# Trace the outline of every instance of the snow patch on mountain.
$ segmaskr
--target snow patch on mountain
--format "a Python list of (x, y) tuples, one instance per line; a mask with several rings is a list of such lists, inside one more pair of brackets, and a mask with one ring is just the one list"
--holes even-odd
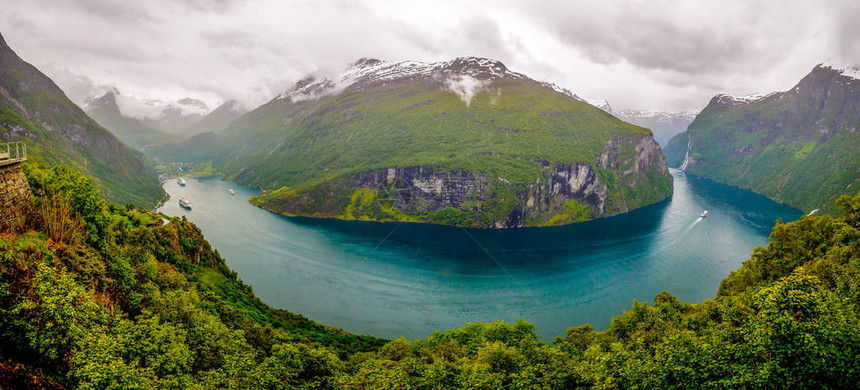
[(446, 89), (457, 93), (468, 105), (475, 93), (481, 92), (483, 87), (491, 80), (503, 78), (510, 79), (528, 79), (525, 75), (511, 71), (500, 61), (490, 59), (473, 57), (461, 57), (449, 61), (430, 63), (415, 61), (392, 62), (375, 59), (362, 58), (351, 65), (340, 75), (318, 79), (311, 77), (300, 80), (294, 87), (278, 96), (277, 100), (290, 99), (293, 103), (339, 93), (347, 88), (361, 89), (367, 86), (392, 83), (402, 80), (410, 80), (431, 79), (441, 81)]
[(696, 111), (666, 112), (663, 111), (651, 110), (624, 109), (616, 113), (616, 116), (627, 121), (632, 123), (631, 120), (642, 119), (652, 120), (661, 123), (668, 123), (680, 120), (692, 122), (699, 113)]
[(581, 99), (587, 103), (604, 111), (611, 114), (614, 114), (613, 110), (611, 106), (608, 102), (608, 101), (600, 99)]
[(600, 99), (590, 99), (582, 97), (574, 93), (568, 89), (562, 87), (550, 82), (541, 82), (540, 84), (546, 88), (550, 89), (554, 91), (575, 99), (589, 104), (607, 112), (611, 114), (614, 113), (612, 108), (608, 101)]
[(849, 65), (832, 60), (829, 60), (817, 66), (823, 69), (831, 69), (844, 76), (854, 79), (860, 80), (860, 66), (854, 65)]
[(586, 100), (578, 96), (572, 92), (568, 89), (562, 87), (550, 82), (541, 82), (540, 84), (544, 87), (567, 96), (581, 101), (586, 102)]
[(168, 105), (174, 107), (180, 111), (184, 115), (198, 115), (203, 116), (207, 114), (211, 111), (206, 103), (198, 99), (188, 98), (184, 98)]
[(774, 95), (779, 92), (772, 92), (765, 94), (761, 93), (757, 93), (746, 95), (739, 95), (719, 94), (715, 96), (716, 101), (721, 104), (728, 105), (739, 105), (757, 101), (761, 100)]
[(331, 79), (325, 78), (318, 80), (312, 76), (308, 76), (297, 82), (293, 88), (283, 93), (276, 98), (277, 100), (288, 99), (294, 103), (300, 102), (305, 100), (314, 99), (327, 95), (332, 94), (337, 87)]
[(203, 116), (207, 114), (211, 111), (205, 102), (197, 99), (189, 98), (184, 98), (174, 102), (166, 102), (156, 99), (149, 99), (121, 94), (117, 88), (110, 88), (105, 95), (92, 97), (87, 100), (84, 106), (85, 111), (89, 111), (100, 108), (104, 105), (110, 102), (105, 97), (111, 94), (122, 116), (138, 119), (151, 119), (156, 120), (170, 115), (175, 116)]
[[(433, 80), (441, 83), (444, 89), (456, 93), (468, 107), (475, 95), (485, 91), (492, 80), (501, 79), (524, 80), (535, 81), (522, 74), (511, 71), (500, 61), (491, 59), (474, 57), (460, 57), (449, 61), (431, 63), (416, 61), (391, 62), (377, 59), (362, 58), (348, 66), (346, 70), (339, 75), (318, 77), (310, 76), (301, 80), (292, 88), (277, 96), (276, 100), (288, 99), (293, 103), (338, 94), (346, 89), (359, 90), (370, 86), (385, 85), (405, 80)], [(538, 82), (544, 87), (569, 97), (589, 104), (612, 114), (614, 110), (606, 100), (584, 98), (575, 94), (570, 90), (549, 82)], [(497, 93), (490, 101), (497, 101), (499, 97)]]

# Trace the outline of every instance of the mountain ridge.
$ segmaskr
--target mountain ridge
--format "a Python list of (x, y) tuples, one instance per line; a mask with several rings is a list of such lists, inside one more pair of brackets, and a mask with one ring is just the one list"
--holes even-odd
[(817, 209), (831, 211), (834, 200), (860, 184), (860, 141), (860, 80), (844, 69), (837, 69), (825, 64), (819, 64), (788, 91), (742, 96), (716, 95), (690, 125), (688, 131), (673, 138), (666, 146), (667, 161), (672, 166), (684, 166), (688, 172), (749, 189), (808, 212)]
[(31, 159), (42, 163), (70, 165), (88, 174), (111, 201), (135, 204), (152, 206), (164, 196), (154, 171), (147, 166), (143, 155), (122, 143), (103, 127), (94, 121), (79, 107), (70, 101), (62, 90), (49, 78), (36, 68), (19, 57), (0, 36), (0, 138), (4, 141), (28, 140), (27, 148)]
[(630, 123), (650, 129), (654, 135), (656, 141), (664, 148), (669, 140), (677, 134), (686, 131), (688, 126), (694, 120), (697, 113), (692, 111), (671, 112), (667, 112), (655, 110), (644, 110), (624, 109), (613, 114), (619, 118)]
[(117, 96), (121, 93), (115, 88), (113, 88), (100, 97), (87, 99), (84, 110), (94, 119), (125, 143), (138, 149), (142, 149), (148, 146), (168, 142), (175, 138), (151, 126), (139, 119), (123, 115), (117, 102)]
[(349, 219), (402, 220), (492, 228), (565, 224), (624, 212), (671, 197), (671, 180), (659, 147), (647, 129), (630, 125), (549, 85), (508, 69), (499, 61), (474, 57), (464, 57), (428, 64), (415, 61), (391, 62), (361, 58), (337, 76), (304, 78), (282, 94), (241, 117), (225, 130), (195, 137), (162, 157), (209, 161), (230, 179), (269, 190), (253, 201), (275, 212), (291, 215), (314, 215)]

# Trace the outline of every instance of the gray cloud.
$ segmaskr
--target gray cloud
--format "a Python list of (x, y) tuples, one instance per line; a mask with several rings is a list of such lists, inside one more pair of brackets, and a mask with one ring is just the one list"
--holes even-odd
[(59, 85), (70, 99), (77, 102), (85, 102), (87, 98), (98, 95), (102, 95), (110, 89), (109, 85), (98, 84), (90, 78), (84, 75), (78, 74), (54, 63), (47, 65), (43, 71), (50, 74), (54, 82)]
[(716, 93), (744, 93), (788, 89), (818, 62), (833, 58), (860, 63), (860, 3), (853, 0), (726, 2), (691, 0), (680, 2), (665, 0), (589, 3), (555, 0), (525, 3), (513, 0), (499, 0), (491, 5), (451, 0), (433, 2), (269, 0), (151, 0), (139, 2), (116, 2), (112, 0), (0, 0), (0, 27), (8, 43), (26, 60), (41, 68), (80, 103), (89, 87), (94, 95), (106, 86), (115, 86), (126, 94), (169, 101), (188, 96), (202, 99), (212, 106), (223, 100), (236, 99), (251, 107), (264, 103), (307, 74), (334, 74), (361, 56), (398, 60), (440, 61), (463, 55), (485, 56), (501, 60), (510, 68), (542, 81), (552, 81), (586, 97), (607, 99), (615, 108), (699, 109)]
[(813, 26), (806, 20), (808, 7), (804, 4), (779, 1), (716, 3), (712, 1), (690, 1), (680, 2), (655, 0), (644, 2), (608, 2), (588, 8), (571, 8), (568, 2), (558, 2), (534, 10), (536, 19), (545, 20), (552, 30), (571, 46), (582, 51), (596, 62), (606, 64), (624, 61), (646, 69), (670, 70), (690, 74), (713, 73), (752, 65), (764, 66), (789, 50), (793, 43), (807, 35)]
[(843, 0), (838, 3), (842, 6), (834, 10), (835, 27), (836, 31), (833, 35), (839, 55), (845, 61), (850, 63), (855, 66), (860, 66), (860, 32), (860, 2), (849, 0)]

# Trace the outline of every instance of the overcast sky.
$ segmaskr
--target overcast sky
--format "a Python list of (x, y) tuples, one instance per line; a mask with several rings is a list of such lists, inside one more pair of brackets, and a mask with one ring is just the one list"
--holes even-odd
[(0, 0), (0, 32), (15, 52), (50, 76), (79, 104), (89, 95), (113, 85), (126, 95), (168, 100), (194, 96), (212, 105), (227, 99), (238, 99), (250, 108), (264, 103), (307, 74), (335, 74), (360, 57), (390, 60), (444, 61), (459, 56), (478, 56), (499, 59), (513, 70), (542, 81), (551, 81), (587, 98), (608, 100), (613, 107), (670, 110), (699, 110), (717, 93), (745, 94), (789, 89), (817, 64), (829, 59), (849, 65), (860, 65), (860, 0), (810, 1), (661, 1), (470, 1), (466, 0), (400, 1), (168, 0)]

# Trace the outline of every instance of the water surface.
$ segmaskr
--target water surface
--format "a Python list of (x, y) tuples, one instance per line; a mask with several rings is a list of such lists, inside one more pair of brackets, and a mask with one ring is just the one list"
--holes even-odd
[[(283, 217), (250, 205), (246, 200), (258, 191), (216, 178), (189, 179), (187, 187), (179, 187), (173, 179), (163, 186), (173, 198), (159, 210), (169, 215), (184, 215), (200, 227), (206, 237), (264, 302), (352, 332), (390, 338), (428, 336), (431, 331), (460, 327), (468, 322), (525, 319), (534, 323), (547, 342), (563, 335), (568, 327), (589, 323), (600, 329), (607, 327), (612, 317), (630, 308), (632, 300), (649, 301), (664, 289), (686, 302), (698, 302), (714, 296), (721, 279), (747, 259), (755, 246), (766, 244), (775, 219), (799, 219), (801, 212), (753, 193), (673, 171), (675, 191), (672, 199), (619, 216), (565, 227), (500, 230), (479, 230), (406, 223), (383, 223)], [(195, 204), (192, 211), (181, 209), (176, 201), (184, 194)], [(698, 218), (703, 209), (710, 210), (707, 219)]]

